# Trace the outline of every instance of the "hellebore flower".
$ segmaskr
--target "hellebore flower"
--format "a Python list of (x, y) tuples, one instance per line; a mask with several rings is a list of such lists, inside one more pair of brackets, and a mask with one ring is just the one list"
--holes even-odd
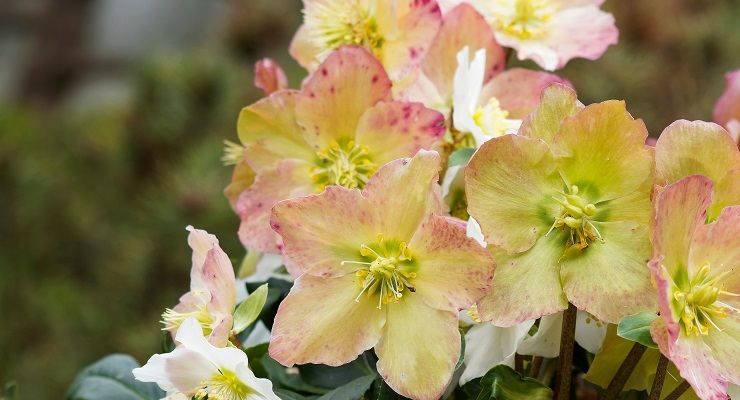
[[(662, 353), (677, 366), (681, 374), (691, 385), (699, 397), (706, 400), (727, 399), (727, 383), (740, 384), (740, 276), (737, 269), (740, 264), (740, 206), (725, 207), (716, 222), (706, 224), (707, 212), (712, 196), (712, 182), (706, 176), (694, 175), (667, 186), (656, 199), (653, 238), (654, 251), (649, 265), (658, 288), (658, 301), (661, 317), (652, 327), (651, 332)], [(735, 180), (732, 185), (740, 187), (740, 181)]]
[(618, 30), (615, 25), (613, 16), (599, 9), (604, 0), (463, 0), (457, 0), (471, 4), (484, 15), (493, 28), (498, 42), (504, 46), (514, 48), (520, 60), (531, 59), (544, 69), (550, 71), (561, 68), (571, 59), (579, 57), (595, 60), (603, 54), (609, 45), (616, 44), (618, 39)]
[(363, 47), (377, 57), (393, 79), (397, 79), (421, 60), (438, 29), (442, 17), (435, 0), (303, 0), (304, 22), (295, 35), (290, 46), (290, 52), (299, 64), (311, 72), (333, 51), (344, 45), (355, 45)]
[(171, 353), (153, 355), (145, 365), (132, 371), (138, 381), (157, 383), (161, 389), (167, 392), (169, 398), (198, 398), (238, 400), (281, 400), (273, 393), (272, 384), (269, 380), (257, 378), (249, 368), (247, 355), (241, 350), (231, 347), (222, 348), (214, 346), (204, 337), (198, 321), (192, 317), (185, 320), (178, 329), (175, 340), (178, 345)]
[(320, 363), (335, 366), (350, 362), (363, 352), (374, 347), (379, 359), (377, 366), (380, 374), (396, 392), (415, 399), (438, 399), (450, 381), (460, 354), (461, 339), (458, 327), (458, 311), (470, 306), (484, 295), (492, 277), (494, 265), (490, 255), (472, 239), (466, 237), (464, 224), (442, 214), (437, 176), (442, 161), (437, 153), (421, 150), (412, 158), (392, 161), (377, 171), (362, 191), (330, 186), (322, 194), (279, 202), (273, 209), (272, 226), (283, 237), (285, 254), (302, 270), (290, 293), (280, 305), (275, 319), (269, 351), (272, 358), (287, 366), (306, 363)]
[(734, 183), (740, 181), (740, 151), (728, 133), (719, 125), (707, 122), (679, 120), (668, 126), (658, 138), (655, 149), (656, 167), (656, 184), (663, 186), (676, 182), (682, 178), (693, 175), (703, 175), (711, 179), (714, 183), (714, 195), (708, 211), (708, 220), (715, 220), (724, 206), (740, 204), (740, 186)]
[(740, 70), (736, 70), (725, 74), (726, 86), (725, 90), (715, 105), (713, 116), (714, 122), (725, 127), (737, 144), (740, 145)]
[(191, 286), (190, 291), (181, 297), (178, 304), (172, 309), (167, 309), (163, 315), (164, 329), (170, 331), (173, 335), (185, 320), (191, 318), (199, 323), (205, 335), (212, 344), (222, 347), (227, 345), (233, 322), (232, 316), (236, 303), (235, 277), (232, 265), (228, 257), (220, 247), (216, 236), (188, 225), (187, 229), (190, 233), (188, 237), (188, 243), (192, 250)]
[(288, 88), (288, 80), (282, 68), (273, 60), (269, 58), (265, 58), (256, 62), (255, 66), (254, 83), (255, 86), (263, 91), (265, 95), (269, 95), (273, 92)]
[(472, 158), (466, 170), (466, 190), (470, 215), (479, 223), (487, 243), (499, 266), (489, 294), (477, 304), (481, 319), (502, 326), (509, 326), (565, 310), (569, 302), (604, 322), (615, 323), (623, 316), (656, 307), (646, 263), (650, 253), (648, 230), (651, 209), (650, 199), (653, 177), (653, 154), (644, 144), (647, 132), (643, 122), (632, 118), (621, 101), (608, 101), (580, 108), (575, 93), (569, 88), (556, 84), (545, 89), (540, 106), (524, 122), (518, 135), (505, 135), (486, 142)]
[[(250, 251), (278, 252), (278, 236), (269, 228), (270, 209), (277, 201), (321, 192), (329, 185), (338, 185), (350, 188), (362, 188), (378, 167), (392, 160), (413, 155), (421, 148), (430, 148), (444, 133), (443, 116), (419, 103), (401, 102), (391, 100), (390, 81), (380, 63), (364, 49), (354, 46), (345, 46), (331, 54), (315, 73), (307, 79), (301, 91), (282, 90), (243, 109), (239, 117), (238, 126), (239, 137), (244, 147), (243, 158), (256, 174), (253, 183), (240, 194), (236, 207), (242, 221), (239, 231), (240, 240)], [(287, 267), (292, 270), (292, 264), (286, 261)]]

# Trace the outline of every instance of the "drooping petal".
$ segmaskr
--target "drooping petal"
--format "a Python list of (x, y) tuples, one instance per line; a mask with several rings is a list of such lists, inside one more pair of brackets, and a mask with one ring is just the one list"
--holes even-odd
[(497, 268), (489, 292), (478, 304), (478, 311), (482, 320), (489, 320), (496, 325), (505, 327), (558, 312), (567, 308), (568, 304), (561, 285), (557, 263), (563, 252), (562, 243), (565, 239), (562, 234), (553, 232), (549, 237), (540, 237), (533, 247), (526, 251), (515, 255), (507, 255), (505, 251), (498, 250), (494, 252), (494, 258), (497, 262)]
[(295, 106), (297, 92), (283, 89), (241, 110), (237, 124), (237, 128), (240, 139), (245, 148), (245, 159), (256, 173), (264, 167), (273, 165), (283, 159), (291, 159), (312, 160), (315, 154), (302, 138), (300, 130), (295, 119)]
[(530, 355), (548, 358), (558, 357), (559, 352), (563, 314), (561, 311), (553, 314), (547, 315), (540, 318), (537, 330), (533, 335), (525, 337), (518, 349), (517, 353), (525, 355)]
[(468, 210), (480, 225), (487, 243), (502, 247), (511, 252), (520, 252), (531, 248), (537, 239), (547, 232), (558, 213), (559, 205), (550, 197), (556, 195), (562, 185), (556, 171), (552, 156), (547, 145), (540, 140), (514, 135), (507, 135), (487, 141), (475, 154), (466, 168), (466, 191), (468, 198)]
[(649, 271), (645, 264), (650, 256), (650, 249), (648, 227), (630, 222), (615, 222), (603, 223), (593, 222), (605, 241), (594, 241), (586, 248), (576, 254), (564, 256), (561, 262), (561, 276), (564, 290), (570, 302), (580, 309), (588, 312), (604, 322), (617, 323), (623, 316), (657, 309)]
[(541, 139), (547, 143), (551, 144), (563, 121), (577, 112), (579, 108), (576, 92), (569, 87), (559, 84), (551, 84), (542, 91), (540, 104), (523, 122), (519, 132), (520, 135)]
[(432, 149), (433, 145), (441, 138), (445, 131), (443, 115), (425, 107), (419, 103), (393, 102), (380, 102), (368, 110), (362, 115), (357, 130), (356, 143), (367, 148), (372, 161), (378, 165), (383, 165), (393, 160), (414, 155), (421, 149)]
[(422, 298), (411, 293), (398, 303), (389, 305), (383, 335), (375, 350), (379, 360), (377, 364), (378, 372), (393, 390), (402, 395), (421, 400), (435, 400), (439, 398), (451, 380), (454, 368), (460, 356), (461, 338), (459, 333), (456, 313), (434, 309), (427, 306)]
[(379, 232), (375, 229), (378, 223), (369, 202), (362, 196), (359, 190), (352, 190), (336, 186), (328, 186), (323, 193), (280, 202), (272, 208), (271, 226), (282, 238), (284, 244), (283, 253), (301, 272), (323, 277), (338, 276), (350, 273), (356, 268), (352, 265), (342, 265), (343, 261), (361, 261), (360, 251), (361, 245), (373, 242)]
[(553, 144), (554, 152), (558, 158), (558, 166), (568, 184), (578, 186), (580, 194), (594, 203), (618, 198), (640, 190), (648, 197), (653, 181), (653, 157), (651, 151), (644, 145), (647, 131), (642, 120), (634, 120), (626, 110), (624, 101), (606, 101), (601, 103), (589, 105), (572, 117), (563, 122)]
[(599, 351), (606, 336), (608, 324), (599, 321), (588, 313), (583, 311), (578, 311), (577, 314), (575, 338), (576, 342), (587, 351), (594, 354)]
[(255, 63), (254, 81), (254, 85), (263, 91), (265, 95), (269, 95), (279, 90), (286, 89), (288, 85), (288, 81), (286, 76), (280, 65), (270, 58), (263, 58)]
[(526, 336), (535, 321), (531, 320), (514, 326), (506, 328), (498, 327), (489, 323), (483, 323), (472, 326), (465, 336), (466, 340), (465, 353), (465, 368), (460, 378), (460, 386), (471, 380), (483, 376), (492, 368), (497, 365), (503, 364), (513, 367), (515, 354), (519, 345)]
[(354, 298), (360, 293), (354, 274), (333, 278), (322, 278), (304, 274), (296, 280), (291, 292), (280, 304), (272, 330), (272, 337), (269, 348), (270, 356), (285, 366), (308, 363), (319, 363), (334, 366), (341, 365), (351, 361), (363, 352), (375, 346), (381, 336), (382, 329), (386, 319), (385, 310), (379, 310), (374, 302), (362, 298), (357, 303)]
[(725, 90), (715, 105), (713, 116), (713, 121), (726, 127), (732, 119), (740, 121), (740, 70), (734, 70), (736, 71), (729, 72), (725, 75), (726, 85)]
[(419, 267), (414, 283), (416, 292), (430, 307), (455, 312), (470, 307), (485, 294), (493, 277), (494, 263), (490, 253), (472, 239), (466, 236), (465, 226), (452, 221), (451, 217), (430, 215), (420, 226), (409, 243), (414, 258), (418, 263)]
[(269, 252), (277, 252), (279, 239), (271, 228), (269, 223), (272, 207), (279, 201), (314, 193), (316, 189), (311, 180), (310, 167), (308, 163), (298, 160), (283, 160), (272, 166), (262, 169), (258, 174), (252, 186), (241, 194), (237, 202), (237, 211), (241, 219), (239, 230), (239, 237), (243, 245), (252, 251)]
[(383, 100), (390, 100), (391, 90), (391, 82), (379, 61), (363, 48), (355, 46), (343, 46), (331, 54), (305, 82), (300, 95), (296, 101), (296, 120), (302, 129), (304, 139), (317, 150), (327, 148), (334, 142), (343, 143), (353, 139), (360, 119), (365, 110)]
[(553, 74), (521, 68), (512, 68), (497, 75), (484, 86), (481, 96), (482, 103), (493, 97), (499, 100), (501, 108), (509, 112), (508, 119), (523, 119), (534, 110), (540, 102), (541, 96), (544, 89), (554, 83), (570, 86), (568, 81)]
[(668, 126), (658, 138), (656, 146), (656, 184), (663, 185), (673, 183), (684, 177), (699, 174), (707, 176), (715, 182), (719, 182), (730, 169), (740, 168), (740, 152), (730, 136), (721, 126), (709, 122), (679, 120)]

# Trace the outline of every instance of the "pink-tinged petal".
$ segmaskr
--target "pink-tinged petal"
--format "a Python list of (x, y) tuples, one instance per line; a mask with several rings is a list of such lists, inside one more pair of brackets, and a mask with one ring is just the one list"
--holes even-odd
[(715, 322), (719, 330), (713, 329), (704, 339), (704, 344), (711, 349), (712, 355), (717, 362), (718, 372), (722, 375), (724, 385), (728, 382), (736, 384), (740, 384), (740, 312), (736, 311), (729, 311), (728, 317), (717, 319)]
[(729, 120), (740, 120), (740, 70), (734, 70), (736, 71), (729, 72), (725, 75), (726, 85), (725, 90), (715, 105), (713, 116), (713, 121), (727, 127)]
[[(740, 293), (740, 274), (738, 270), (740, 266), (740, 205), (724, 208), (718, 219), (714, 222), (706, 225), (702, 224), (696, 227), (689, 253), (689, 276), (694, 276), (698, 269), (707, 264), (711, 266), (710, 278), (723, 273), (728, 274), (719, 283), (725, 291), (733, 293)], [(740, 297), (720, 294), (718, 300), (740, 308)], [(740, 330), (736, 331), (740, 335)]]
[(557, 53), (558, 61), (556, 69), (562, 68), (570, 60), (577, 57), (595, 60), (601, 57), (609, 46), (617, 43), (619, 34), (614, 18), (611, 14), (601, 10), (595, 5), (585, 5), (578, 7), (566, 8), (553, 15), (549, 29), (551, 30), (545, 42)]
[(409, 241), (428, 213), (440, 213), (443, 204), (441, 198), (439, 185), (437, 183), (439, 170), (441, 166), (441, 159), (438, 153), (434, 151), (420, 150), (414, 157), (395, 160), (381, 167), (369, 181), (362, 192), (364, 196), (372, 206), (375, 214), (373, 220), (375, 230), (374, 235), (381, 233), (387, 238), (402, 241)]
[(465, 172), (466, 190), (468, 201), (468, 211), (479, 223), (487, 243), (502, 247), (510, 252), (521, 252), (530, 249), (538, 239), (548, 231), (559, 211), (559, 205), (551, 199), (562, 188), (562, 182), (558, 176), (553, 159), (548, 146), (540, 140), (516, 135), (508, 135), (487, 141), (471, 159)]
[(586, 248), (576, 254), (562, 256), (560, 274), (564, 290), (570, 302), (579, 309), (587, 311), (602, 321), (616, 324), (624, 316), (644, 311), (653, 311), (657, 309), (654, 290), (651, 283), (650, 272), (645, 263), (650, 258), (650, 243), (647, 225), (625, 222), (593, 223), (604, 238), (604, 242), (594, 241)]
[(402, 395), (420, 400), (438, 400), (450, 381), (456, 364), (460, 355), (461, 339), (458, 327), (457, 313), (429, 308), (421, 297), (413, 293), (399, 302), (388, 306), (386, 323), (382, 337), (375, 350), (379, 360), (377, 364), (378, 372), (393, 390)]
[(564, 234), (554, 232), (547, 237), (540, 237), (533, 247), (522, 253), (511, 255), (500, 249), (494, 249), (493, 253), (497, 266), (489, 293), (478, 304), (478, 311), (481, 319), (491, 322), (498, 326), (508, 327), (525, 321), (560, 312), (569, 306), (562, 289), (558, 263), (563, 251)]
[[(380, 50), (380, 59), (395, 81), (420, 63), (428, 50), (438, 30), (442, 17), (436, 1), (432, 0), (406, 0), (393, 2), (385, 1), (376, 2), (376, 7), (383, 7), (387, 9), (386, 15), (377, 15), (381, 26), (386, 21), (395, 26), (389, 27), (381, 27), (385, 36), (385, 41)], [(397, 21), (390, 21), (393, 15), (397, 16)]]
[(552, 84), (542, 91), (539, 105), (529, 116), (525, 118), (520, 129), (519, 134), (525, 136), (541, 139), (547, 143), (551, 144), (563, 121), (577, 112), (579, 108), (576, 92), (570, 87), (560, 84)]
[(383, 100), (391, 100), (391, 83), (382, 65), (366, 49), (355, 46), (343, 46), (331, 54), (306, 81), (296, 102), (296, 120), (302, 129), (304, 139), (317, 150), (327, 148), (334, 142), (343, 143), (353, 139), (361, 116), (368, 108)]
[(532, 112), (539, 104), (543, 89), (555, 83), (570, 86), (570, 82), (553, 74), (520, 68), (514, 68), (505, 71), (495, 77), (484, 86), (481, 96), (481, 103), (485, 103), (488, 99), (495, 97), (500, 103), (501, 108), (509, 112), (508, 119), (522, 119)]
[(210, 251), (216, 248), (220, 249), (218, 240), (215, 235), (210, 234), (204, 230), (196, 229), (190, 225), (185, 228), (189, 232), (188, 239), (188, 244), (192, 250), (192, 265), (190, 273), (191, 285), (191, 291), (207, 291), (206, 283), (203, 279), (203, 270)]
[(323, 50), (316, 46), (309, 36), (309, 30), (304, 23), (299, 28), (291, 41), (289, 48), (290, 55), (304, 68), (310, 72), (315, 71), (319, 64), (318, 57)]
[(578, 186), (581, 195), (594, 203), (618, 198), (638, 191), (648, 196), (653, 183), (654, 161), (652, 151), (644, 145), (647, 132), (645, 125), (641, 119), (636, 120), (627, 112), (624, 101), (606, 101), (601, 103), (589, 105), (575, 115), (563, 121), (553, 143), (553, 152), (557, 157), (560, 172), (568, 184)]
[(224, 194), (228, 200), (233, 210), (236, 211), (236, 205), (239, 195), (253, 183), (255, 178), (255, 173), (245, 160), (242, 160), (235, 165), (232, 174), (231, 182), (229, 184), (224, 190)]
[(382, 329), (386, 319), (385, 310), (376, 309), (377, 304), (371, 301), (356, 302), (355, 298), (361, 289), (357, 287), (356, 278), (353, 274), (332, 278), (321, 278), (306, 274), (297, 279), (289, 294), (280, 304), (272, 329), (272, 336), (269, 347), (269, 353), (272, 358), (286, 366), (297, 364), (313, 363), (337, 366), (350, 362), (363, 352), (375, 346), (382, 334)]
[(467, 4), (461, 4), (445, 15), (441, 26), (428, 53), (423, 62), (422, 67), (423, 72), (435, 85), (438, 91), (447, 102), (451, 102), (453, 79), (457, 66), (456, 55), (466, 45), (473, 53), (479, 49), (486, 49), (486, 65), (485, 82), (504, 69), (506, 59), (503, 49), (496, 41), (490, 27), (483, 17), (471, 6)]
[(344, 275), (353, 271), (357, 265), (341, 265), (342, 261), (361, 261), (360, 249), (363, 244), (372, 243), (380, 231), (376, 230), (377, 222), (370, 203), (362, 195), (359, 190), (352, 190), (336, 186), (328, 186), (323, 193), (284, 201), (275, 205), (272, 211), (271, 226), (283, 238), (283, 253), (302, 272), (317, 276), (332, 277)]
[(740, 152), (729, 134), (719, 125), (707, 122), (679, 120), (668, 126), (658, 138), (656, 146), (656, 184), (663, 185), (675, 182), (684, 177), (697, 174), (705, 175), (718, 183), (730, 169), (740, 168)]
[(252, 251), (267, 252), (278, 252), (279, 239), (271, 228), (269, 223), (272, 207), (279, 201), (306, 195), (316, 191), (311, 179), (310, 168), (307, 162), (296, 160), (283, 160), (273, 166), (262, 169), (258, 174), (253, 185), (241, 194), (237, 202), (237, 211), (241, 219), (239, 230), (239, 237), (243, 245)]
[(733, 205), (740, 205), (740, 168), (739, 168), (728, 171), (727, 173), (722, 179), (715, 183), (715, 189), (713, 201), (708, 210), (708, 219), (711, 221), (715, 220), (720, 214), (725, 207)]
[(393, 160), (414, 155), (421, 149), (431, 149), (436, 142), (445, 134), (444, 115), (425, 107), (419, 103), (381, 102), (366, 111), (360, 120), (357, 130), (356, 143), (367, 148), (372, 161), (378, 165), (383, 165)]
[(237, 127), (239, 137), (245, 148), (245, 159), (254, 171), (258, 172), (262, 168), (273, 165), (283, 159), (293, 159), (312, 160), (315, 154), (302, 138), (300, 130), (295, 119), (295, 112), (297, 92), (285, 90), (276, 92), (269, 96), (245, 108), (240, 112)]
[(683, 378), (690, 383), (696, 394), (700, 398), (704, 400), (726, 400), (727, 379), (722, 376), (721, 369), (713, 355), (712, 349), (700, 338), (696, 337), (683, 337), (669, 345), (669, 353), (665, 355), (675, 364)]
[(201, 273), (201, 279), (211, 296), (208, 308), (209, 312), (218, 313), (229, 315), (233, 312), (236, 302), (235, 276), (233, 267), (228, 257), (220, 247), (216, 244), (207, 254)]
[(287, 88), (288, 82), (286, 75), (280, 66), (273, 60), (269, 58), (265, 58), (255, 62), (254, 85), (263, 91), (265, 95), (269, 95), (279, 90)]
[(455, 312), (469, 307), (483, 297), (490, 285), (494, 270), (494, 263), (488, 251), (482, 247), (473, 239), (467, 237), (465, 227), (449, 217), (430, 215), (421, 225), (409, 243), (414, 259), (420, 267), (414, 280), (417, 295), (421, 296), (428, 305), (434, 308)]

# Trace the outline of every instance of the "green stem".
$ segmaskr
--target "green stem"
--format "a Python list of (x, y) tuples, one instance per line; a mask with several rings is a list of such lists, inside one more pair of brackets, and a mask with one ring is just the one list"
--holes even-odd
[(648, 400), (659, 400), (660, 396), (663, 386), (665, 378), (667, 372), (668, 360), (662, 353), (659, 359), (658, 364), (650, 393)]
[(561, 338), (559, 360), (559, 377), (557, 385), (557, 395), (556, 399), (561, 400), (570, 399), (572, 371), (572, 364), (573, 356), (577, 309), (573, 304), (569, 303), (568, 308), (564, 313), (561, 334)]
[(684, 393), (690, 386), (688, 382), (684, 380), (680, 385), (673, 390), (670, 394), (666, 396), (663, 400), (676, 400), (684, 394)]
[(612, 379), (603, 396), (602, 400), (615, 400), (621, 391), (647, 348), (642, 344), (635, 342), (627, 356), (620, 366), (617, 372)]

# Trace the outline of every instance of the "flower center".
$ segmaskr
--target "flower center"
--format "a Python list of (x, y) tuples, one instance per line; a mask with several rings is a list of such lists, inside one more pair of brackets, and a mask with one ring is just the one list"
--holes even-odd
[(494, 14), (497, 19), (498, 29), (508, 35), (516, 37), (520, 39), (530, 39), (539, 38), (545, 35), (548, 23), (555, 11), (555, 5), (549, 4), (551, 0), (515, 0), (512, 5), (510, 2), (507, 6), (497, 6), (494, 10)]
[(211, 327), (214, 321), (213, 316), (208, 312), (207, 307), (208, 299), (206, 299), (207, 292), (192, 292), (197, 304), (194, 309), (187, 311), (176, 311), (173, 309), (166, 309), (162, 316), (162, 322), (165, 326), (162, 330), (176, 330), (187, 318), (194, 317), (200, 325), (203, 330), (204, 335), (209, 335), (213, 331)]
[(377, 165), (371, 161), (366, 148), (361, 146), (357, 146), (354, 141), (349, 141), (346, 146), (342, 146), (335, 142), (328, 148), (317, 153), (318, 158), (317, 165), (313, 168), (312, 180), (317, 186), (317, 190), (321, 191), (328, 185), (337, 185), (352, 189), (364, 187), (372, 174), (377, 169)]
[(589, 203), (578, 195), (579, 191), (578, 186), (574, 185), (570, 187), (570, 193), (561, 193), (563, 198), (553, 197), (554, 200), (562, 206), (560, 216), (556, 218), (552, 226), (545, 236), (558, 227), (569, 231), (569, 239), (568, 244), (570, 248), (581, 250), (585, 248), (592, 242), (597, 239), (604, 243), (604, 241), (599, 232), (590, 219), (596, 214), (597, 210), (594, 204)]
[(383, 304), (397, 303), (405, 294), (416, 291), (412, 282), (416, 276), (415, 267), (411, 253), (405, 242), (388, 241), (384, 240), (383, 235), (379, 234), (376, 242), (369, 246), (363, 244), (360, 248), (360, 254), (366, 261), (343, 261), (342, 264), (355, 264), (361, 267), (354, 272), (357, 278), (357, 285), (361, 290), (355, 299), (358, 303), (363, 294), (368, 298), (378, 295), (377, 308), (381, 309)]
[(208, 380), (203, 382), (201, 387), (196, 393), (194, 397), (197, 399), (220, 400), (246, 400), (249, 395), (255, 393), (255, 391), (239, 379), (234, 372), (226, 370), (220, 370)]
[(380, 35), (377, 22), (369, 10), (362, 5), (360, 1), (354, 0), (324, 0), (310, 3), (304, 11), (305, 21), (310, 30), (310, 37), (323, 51), (324, 55), (341, 46), (350, 44), (362, 46), (373, 52), (377, 57), (385, 39)]
[(710, 264), (705, 264), (688, 283), (686, 290), (677, 289), (673, 293), (673, 303), (674, 309), (679, 310), (680, 318), (680, 323), (685, 334), (690, 335), (708, 335), (711, 326), (721, 331), (714, 321), (718, 319), (725, 318), (728, 314), (728, 310), (738, 311), (731, 306), (718, 300), (718, 295), (723, 294), (733, 296), (740, 296), (740, 295), (722, 290), (718, 283), (721, 279), (732, 271), (730, 270), (713, 278), (709, 278)]
[(521, 120), (508, 119), (509, 112), (501, 108), (498, 100), (494, 96), (483, 106), (479, 106), (472, 116), (476, 125), (480, 127), (484, 134), (490, 137), (496, 137), (501, 136), (511, 131), (516, 131), (521, 124)]

